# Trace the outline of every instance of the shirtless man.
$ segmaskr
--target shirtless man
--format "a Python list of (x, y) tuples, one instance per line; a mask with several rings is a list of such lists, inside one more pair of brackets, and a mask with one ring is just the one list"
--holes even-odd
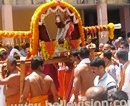
[(21, 103), (25, 104), (27, 101), (28, 95), (30, 92), (30, 102), (28, 103), (40, 103), (40, 106), (45, 106), (45, 102), (48, 98), (48, 92), (51, 91), (53, 96), (53, 100), (56, 101), (58, 101), (58, 97), (56, 89), (53, 81), (51, 77), (47, 75), (45, 75), (42, 73), (44, 66), (44, 61), (41, 57), (37, 56), (38, 57), (33, 57), (31, 61), (31, 67), (33, 71), (30, 75), (25, 78), (24, 88), (23, 89), (23, 93), (21, 97), (20, 103)]
[(84, 101), (85, 97), (86, 99), (85, 94), (86, 90), (90, 87), (93, 86), (94, 76), (95, 75), (91, 72), (90, 67), (89, 52), (90, 51), (86, 48), (84, 47), (80, 49), (80, 53), (79, 55), (81, 59), (81, 61), (74, 70), (74, 101), (76, 102), (80, 101)]
[(11, 57), (10, 56), (7, 60), (7, 70), (9, 71), (9, 75), (5, 78), (3, 80), (2, 74), (2, 70), (0, 70), (0, 85), (4, 85), (4, 93), (6, 101), (6, 106), (11, 106), (11, 104), (17, 104), (19, 103), (20, 95), (20, 72), (18, 71), (16, 65), (17, 67), (17, 63), (15, 58)]

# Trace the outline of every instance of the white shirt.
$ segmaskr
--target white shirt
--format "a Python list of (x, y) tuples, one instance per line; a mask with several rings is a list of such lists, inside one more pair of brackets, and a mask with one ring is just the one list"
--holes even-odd
[(126, 69), (125, 74), (125, 79), (123, 87), (122, 85), (122, 90), (127, 93), (127, 94), (130, 100), (130, 64), (129, 64)]
[(14, 47), (10, 52), (9, 56), (7, 57), (13, 57), (14, 55), (14, 53), (17, 53), (20, 57), (24, 57), (20, 54), (19, 50), (15, 49)]
[(116, 82), (118, 81), (117, 78), (117, 74), (116, 74), (118, 70), (119, 67), (116, 65), (113, 64), (109, 66), (107, 72), (114, 78)]
[(116, 90), (117, 92), (117, 86), (116, 82), (112, 76), (110, 75), (108, 74), (110, 73), (105, 73), (99, 80), (99, 76), (96, 76), (94, 82), (94, 86), (100, 86), (104, 88), (105, 90), (105, 92), (106, 90), (109, 98), (113, 92), (114, 93)]

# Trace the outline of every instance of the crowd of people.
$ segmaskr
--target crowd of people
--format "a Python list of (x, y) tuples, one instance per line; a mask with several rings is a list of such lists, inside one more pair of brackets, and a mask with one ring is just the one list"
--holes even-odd
[[(11, 106), (21, 104), (40, 104), (40, 106), (51, 106), (51, 104), (58, 103), (62, 100), (66, 100), (67, 103), (83, 103), (78, 106), (101, 106), (99, 102), (107, 101), (104, 106), (127, 106), (130, 98), (130, 51), (130, 38), (128, 38), (128, 41), (120, 37), (116, 39), (111, 43), (99, 44), (99, 52), (95, 52), (95, 56), (92, 58), (90, 58), (91, 52), (89, 46), (82, 47), (78, 50), (72, 50), (68, 56), (71, 61), (67, 62), (60, 62), (52, 65), (56, 68), (56, 75), (51, 76), (48, 72), (48, 74), (45, 73), (46, 68), (44, 63), (44, 59), (39, 55), (34, 56), (30, 54), (29, 48), (29, 44), (25, 44), (21, 46), (20, 50), (18, 46), (11, 48), (8, 46), (4, 46), (0, 45), (0, 64), (1, 68), (0, 73), (0, 101), (0, 106)], [(25, 57), (31, 61), (30, 65), (26, 65), (25, 70), (21, 70), (16, 61), (21, 57)], [(21, 96), (20, 94), (20, 71), (25, 71), (26, 76), (24, 81), (24, 85)], [(49, 68), (49, 72), (54, 72), (53, 68)], [(58, 81), (58, 84), (55, 82)]]

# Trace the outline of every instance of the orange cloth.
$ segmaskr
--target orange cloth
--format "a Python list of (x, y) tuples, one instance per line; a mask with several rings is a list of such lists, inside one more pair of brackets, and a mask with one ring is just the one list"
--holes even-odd
[(73, 85), (74, 73), (74, 68), (71, 73), (70, 82), (69, 80), (68, 88), (66, 94), (66, 100), (69, 101), (71, 96), (72, 96), (73, 90)]
[(25, 67), (25, 76), (29, 75), (32, 71), (30, 65), (31, 64), (26, 64)]
[(6, 106), (11, 106), (11, 104), (16, 105), (14, 104), (19, 104), (20, 94), (21, 93), (17, 93), (17, 94), (9, 96), (10, 97), (6, 97)]
[(67, 72), (63, 70), (59, 70), (61, 71), (58, 71), (58, 79), (60, 87), (59, 86), (58, 92), (58, 96), (64, 99), (68, 99), (66, 97), (68, 89), (71, 76), (72, 71), (69, 71)]
[(120, 77), (118, 90), (121, 90), (124, 84), (125, 78), (125, 72), (127, 67), (130, 63), (129, 61), (125, 64), (124, 69), (121, 65), (120, 70)]
[(48, 100), (48, 96), (46, 95), (44, 96), (39, 96), (31, 98), (30, 97), (30, 102), (28, 103), (33, 104), (39, 104), (40, 102), (40, 106), (46, 106), (46, 100)]
[[(30, 65), (31, 64), (26, 64), (25, 67), (25, 76), (29, 75), (32, 71)], [(33, 55), (29, 55), (31, 56), (26, 57), (26, 60), (31, 60), (33, 57)]]
[(58, 92), (58, 96), (62, 98), (64, 93), (64, 70), (60, 70), (60, 72), (58, 69), (58, 77), (59, 85)]
[(125, 75), (125, 69), (124, 71), (121, 65), (120, 67), (120, 77), (119, 82), (119, 86), (118, 90), (121, 90), (124, 82), (125, 77), (124, 79)]
[(67, 99), (67, 92), (68, 90), (71, 77), (72, 71), (68, 71), (64, 73), (64, 91), (63, 98), (66, 99)]

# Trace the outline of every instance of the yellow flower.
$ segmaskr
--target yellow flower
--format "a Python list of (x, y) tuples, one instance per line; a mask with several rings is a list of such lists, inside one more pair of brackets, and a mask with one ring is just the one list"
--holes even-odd
[(109, 36), (109, 38), (112, 39), (114, 38), (114, 24), (113, 23), (109, 23), (108, 26), (109, 30), (108, 28)]

